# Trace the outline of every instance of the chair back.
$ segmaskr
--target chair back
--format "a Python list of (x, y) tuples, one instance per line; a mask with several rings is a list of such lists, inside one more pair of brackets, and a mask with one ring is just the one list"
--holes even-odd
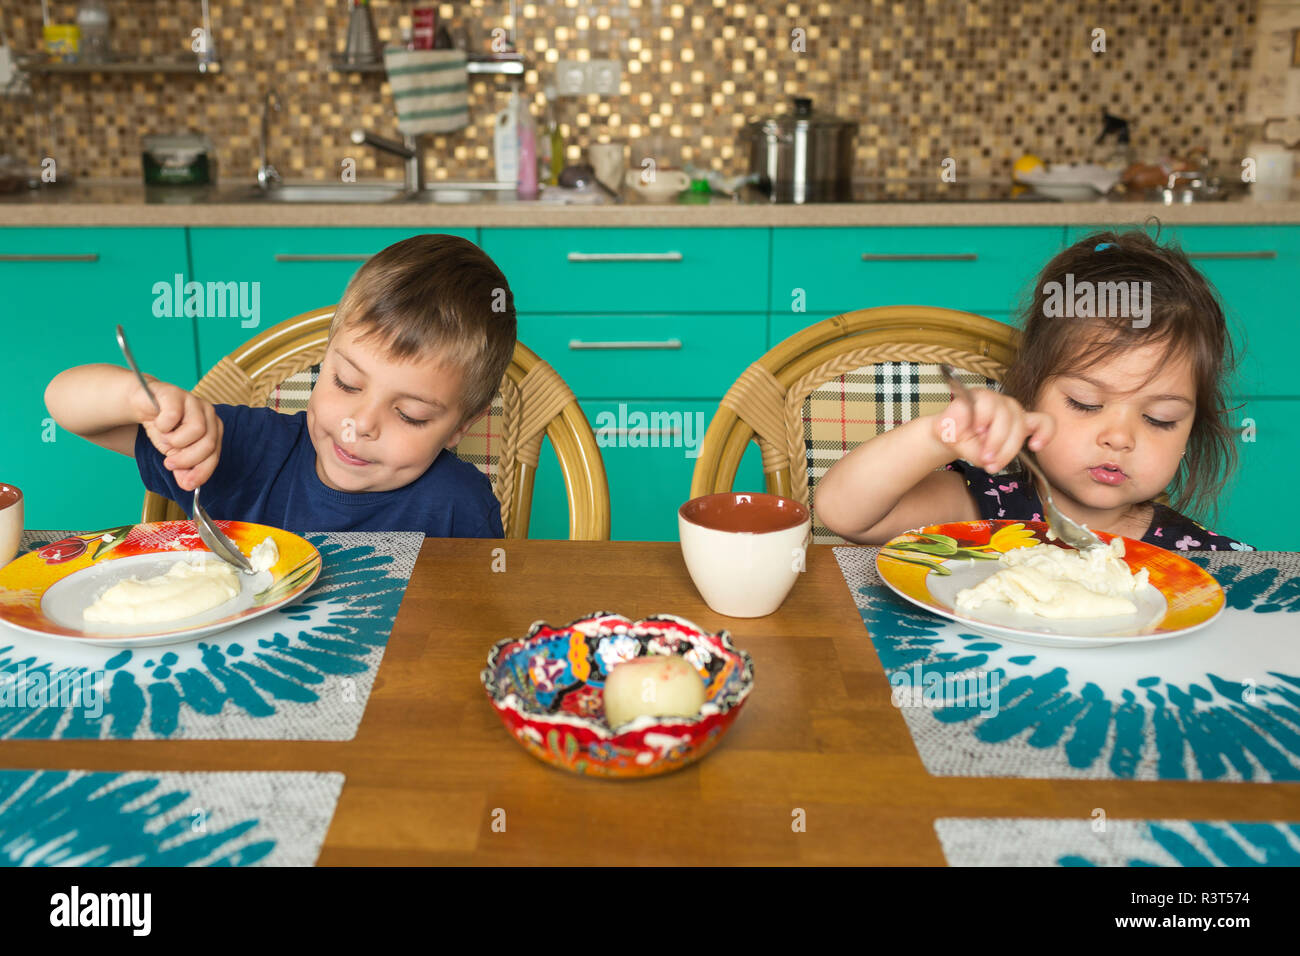
[(818, 522), (815, 505), (816, 484), (838, 459), (861, 443), (916, 417), (937, 413), (949, 404), (952, 396), (937, 366), (952, 365), (965, 385), (997, 389), (1016, 352), (1020, 333), (1015, 328), (972, 313), (926, 306), (887, 306), (859, 310), (821, 321), (785, 339), (746, 369), (728, 391), (707, 430), (693, 474), (691, 497), (731, 490), (739, 463), (751, 439), (761, 450), (767, 491), (801, 501), (813, 514), (813, 542), (829, 544), (846, 543)]

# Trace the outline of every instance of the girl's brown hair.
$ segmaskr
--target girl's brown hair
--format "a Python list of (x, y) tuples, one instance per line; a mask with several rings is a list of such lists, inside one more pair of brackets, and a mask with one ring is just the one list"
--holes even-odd
[[(1162, 343), (1165, 359), (1185, 355), (1190, 359), (1195, 387), (1195, 413), (1186, 448), (1168, 492), (1172, 507), (1197, 520), (1216, 521), (1218, 499), (1237, 464), (1234, 430), (1229, 425), (1225, 394), (1226, 382), (1238, 363), (1220, 301), (1214, 288), (1175, 245), (1161, 246), (1142, 231), (1097, 232), (1075, 243), (1048, 262), (1036, 280), (1031, 300), (1023, 312), (1018, 355), (1002, 383), (1002, 391), (1032, 410), (1047, 379), (1082, 372), (1129, 348)], [(1075, 287), (1089, 281), (1095, 290), (1103, 283), (1150, 283), (1144, 321), (1098, 306), (1092, 318), (1065, 318), (1047, 308), (1050, 282), (1065, 286), (1069, 274)], [(1160, 372), (1157, 364), (1143, 386)]]
[(425, 234), (400, 241), (376, 253), (353, 276), (331, 322), (330, 339), (345, 325), (359, 329), (361, 339), (376, 339), (392, 359), (402, 361), (438, 353), (462, 372), (462, 424), (489, 407), (514, 354), (517, 325), (513, 297), (504, 275), (487, 254), (467, 239), (449, 235)]

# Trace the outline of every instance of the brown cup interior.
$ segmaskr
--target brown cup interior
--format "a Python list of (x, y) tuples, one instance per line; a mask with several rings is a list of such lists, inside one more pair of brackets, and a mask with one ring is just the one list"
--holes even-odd
[(2, 510), (16, 504), (22, 500), (22, 493), (18, 488), (6, 484), (0, 483), (0, 510)]
[(725, 492), (692, 499), (680, 507), (679, 514), (689, 522), (709, 529), (727, 532), (767, 533), (786, 530), (802, 525), (809, 517), (808, 509), (796, 501), (780, 496), (763, 493), (737, 492)]

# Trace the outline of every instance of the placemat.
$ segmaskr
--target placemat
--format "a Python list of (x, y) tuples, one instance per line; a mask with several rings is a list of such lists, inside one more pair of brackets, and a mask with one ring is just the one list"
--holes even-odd
[(1149, 643), (1078, 649), (1036, 647), (982, 636), (899, 598), (880, 580), (875, 568), (877, 547), (836, 547), (835, 555), (892, 686), (893, 694), (926, 769), (933, 775), (1114, 779), (1173, 779), (1274, 782), (1300, 779), (1300, 552), (1198, 552), (1187, 556), (1213, 575), (1225, 589), (1226, 608), (1212, 624), (1185, 637)]
[(345, 779), (342, 773), (281, 772), (117, 772), (0, 770), (0, 866), (311, 866), (316, 862)]
[[(420, 532), (333, 532), (303, 534), (322, 554), (322, 571), (313, 587), (298, 602), (189, 643), (141, 649), (99, 648), (83, 644), (50, 640), (0, 624), (0, 739), (235, 739), (348, 740), (356, 735), (394, 620), (424, 538)], [(21, 548), (26, 551), (66, 537), (69, 531), (24, 531)]]
[(1149, 867), (1300, 866), (1300, 823), (1157, 820), (1110, 820), (983, 818), (942, 818), (935, 821), (935, 829), (948, 863), (954, 866), (1110, 866)]

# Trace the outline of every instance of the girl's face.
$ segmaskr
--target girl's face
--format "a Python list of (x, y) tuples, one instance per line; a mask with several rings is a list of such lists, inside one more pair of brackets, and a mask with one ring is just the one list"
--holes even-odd
[[(1080, 506), (1085, 520), (1116, 520), (1131, 504), (1148, 501), (1163, 492), (1176, 473), (1195, 418), (1195, 385), (1190, 361), (1185, 356), (1168, 357), (1164, 345), (1149, 345), (1124, 352), (1077, 375), (1053, 377), (1045, 381), (1035, 410), (1051, 414), (1059, 425), (1054, 439), (1037, 454), (1058, 498), (1062, 492)], [(1132, 388), (1157, 367), (1155, 378), (1135, 392)]]

